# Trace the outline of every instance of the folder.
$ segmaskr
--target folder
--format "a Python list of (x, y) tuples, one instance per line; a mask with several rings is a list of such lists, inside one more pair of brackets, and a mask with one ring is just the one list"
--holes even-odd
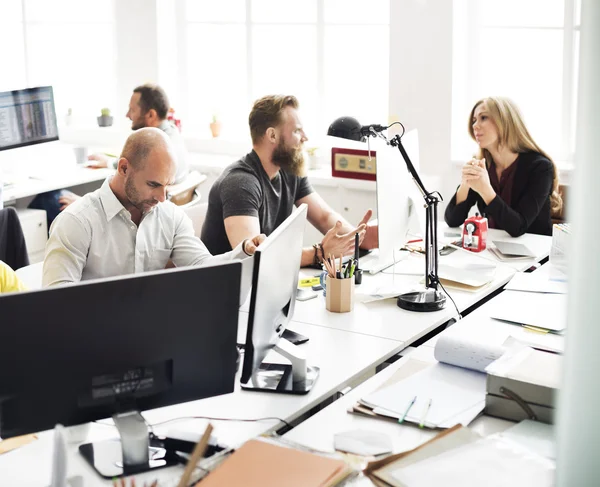
[(239, 448), (218, 467), (196, 485), (196, 487), (310, 487), (326, 487), (335, 486), (351, 473), (349, 466), (343, 461), (281, 446), (263, 440), (250, 440)]

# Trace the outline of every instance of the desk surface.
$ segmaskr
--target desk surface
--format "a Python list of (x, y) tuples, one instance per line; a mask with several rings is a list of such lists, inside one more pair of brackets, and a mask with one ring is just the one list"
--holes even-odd
[[(395, 453), (411, 449), (427, 441), (437, 434), (436, 430), (421, 429), (416, 426), (408, 424), (400, 424), (351, 414), (346, 411), (362, 397), (373, 391), (392, 376), (405, 362), (410, 357), (425, 361), (434, 361), (432, 348), (420, 347), (408, 356), (404, 357), (386, 368), (374, 377), (363, 383), (340, 399), (319, 412), (284, 435), (285, 438), (310, 448), (325, 451), (334, 451), (334, 434), (342, 432), (357, 429), (380, 432), (389, 436)], [(485, 436), (505, 429), (515, 423), (485, 416), (480, 416), (470, 426), (477, 432)]]
[(49, 174), (47, 173), (35, 178), (28, 177), (24, 179), (17, 180), (14, 185), (4, 188), (3, 195), (3, 201), (7, 202), (35, 195), (49, 191), (57, 190), (88, 183), (102, 181), (115, 171), (111, 169), (94, 169), (79, 167), (71, 167), (65, 170), (57, 170), (55, 174)]
[[(421, 313), (403, 310), (396, 306), (396, 298), (366, 303), (355, 303), (353, 313), (333, 313), (326, 310), (324, 298), (320, 292), (316, 299), (296, 303), (294, 321), (348, 331), (368, 336), (375, 336), (403, 342), (407, 346), (456, 316), (456, 311), (451, 301), (447, 300), (445, 308), (437, 312)], [(460, 266), (493, 262), (497, 265), (494, 278), (489, 284), (473, 291), (467, 291), (446, 287), (461, 312), (473, 306), (506, 284), (517, 270), (524, 270), (548, 256), (551, 245), (551, 237), (527, 234), (519, 238), (536, 251), (536, 258), (507, 265), (499, 261), (490, 254), (489, 258), (459, 250), (440, 259), (441, 263)], [(422, 287), (423, 274), (415, 275), (413, 269), (421, 267), (423, 256), (411, 256), (395, 265), (394, 273), (381, 273), (363, 276), (363, 287), (392, 286), (405, 292)], [(314, 276), (318, 271), (304, 268), (301, 272), (302, 277)], [(494, 238), (498, 238), (506, 232), (496, 230)]]
[[(278, 417), (291, 422), (354, 381), (372, 372), (376, 366), (403, 348), (399, 342), (373, 337), (368, 337), (327, 328), (292, 322), (291, 328), (311, 338), (309, 342), (300, 347), (306, 350), (308, 362), (321, 367), (321, 375), (310, 393), (304, 396), (281, 395), (240, 390), (238, 379), (234, 393), (145, 412), (144, 417), (152, 424), (176, 418), (192, 416), (208, 416), (224, 418), (251, 418)], [(38, 486), (49, 484), (52, 444), (51, 432), (41, 433), (41, 439), (15, 451), (0, 456), (1, 485)], [(276, 420), (251, 423), (214, 421), (215, 433), (221, 443), (237, 445), (251, 438), (271, 430), (278, 429), (282, 424)], [(86, 487), (110, 485), (95, 474), (76, 451), (76, 445), (70, 445), (69, 475), (84, 475)], [(88, 439), (102, 439), (116, 436), (114, 428), (105, 425), (93, 424)], [(202, 421), (183, 420), (167, 426), (202, 431)], [(162, 478), (167, 478), (174, 473), (164, 472)], [(240, 313), (241, 321), (245, 318), (245, 313)], [(156, 431), (166, 431), (167, 425)], [(37, 468), (30, 468), (34, 462)], [(150, 474), (151, 479), (158, 474)]]

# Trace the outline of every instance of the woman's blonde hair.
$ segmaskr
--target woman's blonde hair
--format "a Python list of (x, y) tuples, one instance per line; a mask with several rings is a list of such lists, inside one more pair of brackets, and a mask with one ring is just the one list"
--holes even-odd
[[(562, 207), (562, 199), (558, 191), (559, 183), (557, 167), (553, 160), (536, 144), (526, 127), (519, 109), (512, 100), (502, 97), (489, 97), (477, 101), (470, 112), (468, 127), (469, 133), (474, 141), (473, 121), (475, 111), (480, 104), (486, 103), (489, 115), (497, 127), (498, 135), (498, 146), (507, 148), (514, 153), (536, 152), (547, 158), (552, 163), (554, 176), (550, 199), (552, 212), (558, 212)], [(478, 159), (485, 158), (487, 164), (493, 160), (490, 152), (485, 149), (479, 149)]]

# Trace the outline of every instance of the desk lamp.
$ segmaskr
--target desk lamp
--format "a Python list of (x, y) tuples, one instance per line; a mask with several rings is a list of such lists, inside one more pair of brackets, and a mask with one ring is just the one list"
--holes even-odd
[(442, 292), (438, 291), (439, 280), (438, 275), (437, 215), (437, 205), (442, 198), (439, 192), (427, 192), (409, 157), (402, 144), (401, 139), (405, 132), (404, 127), (400, 122), (393, 122), (402, 126), (402, 135), (397, 134), (388, 140), (382, 133), (390, 127), (383, 125), (362, 125), (353, 117), (342, 117), (335, 120), (328, 129), (328, 135), (356, 141), (365, 142), (370, 137), (378, 137), (384, 140), (387, 145), (398, 148), (412, 178), (424, 199), (426, 212), (425, 247), (425, 290), (402, 294), (397, 299), (397, 305), (403, 309), (422, 312), (439, 310), (445, 307), (446, 298)]

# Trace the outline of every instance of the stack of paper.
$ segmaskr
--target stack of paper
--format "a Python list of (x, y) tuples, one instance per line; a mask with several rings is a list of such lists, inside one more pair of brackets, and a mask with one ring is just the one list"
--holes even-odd
[(547, 332), (561, 333), (566, 327), (566, 316), (567, 296), (563, 294), (537, 293), (514, 291), (509, 290), (501, 293), (490, 302), (491, 311), (490, 317)]
[(505, 241), (495, 240), (491, 242), (494, 245), (487, 247), (498, 259), (503, 261), (524, 260), (532, 259), (537, 255), (524, 244), (512, 241)]

